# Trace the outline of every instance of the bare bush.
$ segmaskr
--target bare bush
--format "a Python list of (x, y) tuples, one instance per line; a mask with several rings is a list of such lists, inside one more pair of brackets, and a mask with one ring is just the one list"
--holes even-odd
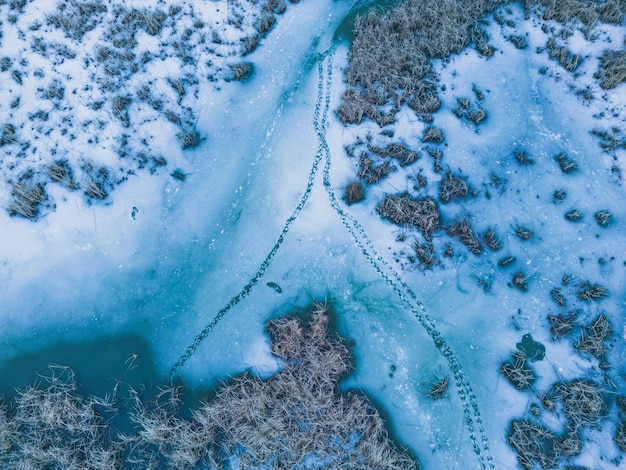
[(327, 306), (318, 303), (310, 318), (304, 321), (295, 317), (285, 317), (267, 324), (272, 343), (272, 352), (283, 360), (287, 365), (277, 374), (265, 382), (247, 375), (219, 389), (215, 400), (207, 403), (196, 413), (196, 419), (214, 422), (219, 435), (223, 436), (219, 444), (227, 454), (236, 455), (239, 465), (246, 468), (273, 463), (282, 468), (297, 468), (302, 459), (323, 456), (336, 469), (349, 462), (359, 461), (359, 468), (418, 469), (418, 463), (407, 454), (396, 448), (388, 438), (381, 418), (366, 398), (359, 394), (339, 392), (337, 381), (348, 374), (351, 369), (349, 353), (340, 338), (329, 335)]
[(134, 426), (127, 434), (116, 434), (105, 417), (117, 411), (110, 400), (81, 397), (72, 369), (54, 366), (43, 387), (30, 387), (20, 392), (10, 407), (0, 406), (0, 464), (7, 469), (103, 469), (139, 468), (143, 469), (240, 468), (265, 467), (300, 468), (303, 461), (323, 461), (326, 468), (344, 468), (406, 470), (420, 468), (419, 463), (407, 450), (399, 448), (390, 440), (383, 420), (368, 399), (361, 393), (340, 391), (338, 382), (352, 371), (351, 356), (342, 338), (329, 332), (328, 308), (326, 304), (315, 304), (313, 311), (304, 318), (288, 316), (267, 323), (272, 352), (284, 362), (282, 370), (266, 381), (247, 373), (217, 388), (215, 396), (183, 418), (181, 389), (171, 386), (161, 389), (154, 399), (143, 401), (141, 395), (131, 389), (130, 404), (130, 419)]
[(51, 376), (46, 378), (47, 384), (45, 388), (30, 387), (20, 392), (16, 399), (14, 412), (11, 418), (13, 430), (11, 437), (12, 448), (8, 458), (10, 468), (71, 468), (114, 469), (121, 468), (121, 454), (118, 447), (112, 444), (107, 435), (103, 417), (96, 411), (96, 407), (108, 407), (102, 400), (85, 399), (78, 394), (75, 378), (71, 368), (51, 366)]
[(550, 326), (550, 331), (555, 338), (558, 339), (570, 334), (573, 330), (575, 323), (576, 316), (576, 312), (574, 311), (566, 315), (562, 316), (548, 315), (548, 319)]
[(165, 388), (149, 403), (143, 404), (136, 392), (131, 396), (134, 406), (131, 418), (136, 427), (136, 433), (131, 436), (123, 435), (122, 440), (127, 449), (128, 459), (138, 467), (145, 468), (165, 468), (179, 470), (196, 468), (201, 464), (217, 469), (219, 459), (215, 445), (216, 435), (214, 423), (205, 417), (195, 413), (191, 420), (182, 419), (179, 415), (179, 411), (181, 403), (179, 388)]
[[(436, 81), (433, 75), (431, 59), (448, 57), (451, 53), (458, 53), (474, 39), (478, 20), (500, 2), (496, 0), (487, 0), (479, 2), (469, 2), (426, 0), (405, 0), (384, 11), (371, 10), (365, 14), (357, 16), (354, 23), (353, 37), (346, 77), (349, 86), (362, 91), (361, 97), (377, 109), (392, 104), (391, 114), (395, 114), (400, 105), (407, 103), (418, 114), (429, 114), (439, 109), (440, 103), (435, 86)], [(344, 100), (356, 98), (356, 95), (344, 95)], [(367, 117), (372, 115), (360, 114)]]

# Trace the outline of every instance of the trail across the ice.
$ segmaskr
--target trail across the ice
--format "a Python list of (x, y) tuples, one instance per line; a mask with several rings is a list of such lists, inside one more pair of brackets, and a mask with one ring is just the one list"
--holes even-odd
[[(324, 157), (323, 184), (329, 198), (332, 209), (336, 212), (359, 248), (372, 266), (395, 292), (420, 323), (448, 364), (455, 379), (455, 385), (462, 403), (465, 420), (474, 451), (482, 469), (495, 468), (489, 448), (488, 438), (483, 425), (476, 398), (459, 361), (415, 294), (398, 273), (377, 251), (362, 226), (352, 215), (346, 212), (338, 200), (330, 183), (331, 152), (326, 139), (326, 132), (330, 107), (333, 64), (332, 59), (335, 51), (334, 47), (319, 56), (318, 61), (318, 90), (313, 125), (319, 141), (319, 146), (309, 173), (306, 188), (295, 209), (285, 222), (277, 240), (257, 271), (246, 284), (217, 314), (196, 337), (186, 351), (171, 368), (170, 376), (174, 375), (195, 352), (200, 345), (229, 311), (248, 295), (263, 276), (285, 239), (291, 226), (297, 219), (309, 199), (322, 158)], [(282, 104), (276, 115), (280, 116)]]
[[(242, 300), (249, 295), (254, 287), (261, 279), (270, 265), (283, 242), (291, 226), (296, 220), (309, 199), (323, 155), (322, 150), (318, 149), (308, 175), (306, 188), (293, 212), (285, 222), (278, 238), (256, 272), (241, 290), (233, 297), (229, 301), (203, 329), (195, 338), (185, 352), (170, 369), (170, 378), (178, 371), (195, 352), (200, 345), (228, 312)], [(323, 99), (324, 87), (320, 84), (318, 90), (314, 121), (318, 121)], [(283, 100), (275, 115), (271, 129), (275, 129), (275, 123), (282, 115), (285, 100)], [(267, 147), (271, 132), (267, 135), (260, 147)], [(331, 51), (327, 51), (319, 56), (320, 64)], [(326, 104), (326, 116), (328, 106)], [(328, 119), (324, 115), (323, 120)]]
[[(332, 207), (364, 255), (389, 286), (397, 293), (400, 298), (416, 317), (446, 361), (454, 376), (457, 390), (462, 403), (465, 420), (473, 447), (481, 468), (495, 468), (489, 448), (488, 438), (484, 428), (475, 395), (464, 373), (460, 363), (419, 300), (413, 291), (390, 264), (380, 256), (363, 228), (353, 216), (346, 212), (338, 201), (330, 182), (331, 152), (326, 140), (327, 118), (331, 98), (330, 87), (332, 83), (332, 56), (329, 56), (326, 74), (326, 88), (324, 110), (321, 120), (317, 111), (314, 126), (319, 142), (319, 150), (324, 154), (325, 162), (323, 174), (323, 183), (329, 198)], [(319, 64), (320, 86), (322, 85), (323, 65), (321, 60)], [(476, 432), (478, 432), (482, 447), (478, 440)]]

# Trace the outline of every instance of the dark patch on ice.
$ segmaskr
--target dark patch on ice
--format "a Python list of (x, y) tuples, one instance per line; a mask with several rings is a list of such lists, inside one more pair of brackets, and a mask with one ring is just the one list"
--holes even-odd
[(283, 292), (282, 289), (277, 283), (273, 282), (269, 281), (271, 282), (267, 282), (266, 285), (274, 290), (278, 293), (280, 294)]
[(528, 359), (532, 362), (540, 361), (544, 359), (545, 353), (545, 349), (544, 345), (538, 342), (534, 341), (530, 333), (526, 333), (522, 338), (521, 343), (517, 343), (516, 347), (525, 354)]

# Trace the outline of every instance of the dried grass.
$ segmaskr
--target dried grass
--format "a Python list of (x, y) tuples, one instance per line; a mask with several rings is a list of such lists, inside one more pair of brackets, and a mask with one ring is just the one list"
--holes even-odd
[(407, 193), (393, 195), (387, 195), (377, 206), (377, 211), (382, 217), (391, 221), (395, 224), (403, 226), (414, 227), (421, 231), (427, 239), (431, 238), (433, 233), (440, 228), (440, 215), (437, 203), (434, 199), (430, 198), (417, 199), (413, 198)]
[(626, 50), (616, 51), (607, 50), (603, 54), (601, 58), (598, 72), (594, 75), (599, 81), (601, 88), (606, 90), (613, 89), (626, 81)]
[(503, 376), (518, 390), (526, 390), (530, 389), (536, 380), (536, 376), (533, 370), (527, 366), (526, 356), (521, 353), (513, 353), (513, 362), (508, 362), (506, 361), (502, 363), (499, 369)]
[(465, 245), (471, 253), (478, 255), (482, 253), (482, 246), (468, 218), (466, 217), (457, 218), (450, 226), (444, 227), (447, 234), (458, 239), (461, 243)]

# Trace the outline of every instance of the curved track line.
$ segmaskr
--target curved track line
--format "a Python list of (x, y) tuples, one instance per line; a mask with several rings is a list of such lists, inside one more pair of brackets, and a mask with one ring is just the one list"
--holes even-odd
[[(412, 312), (433, 341), (435, 345), (447, 362), (454, 376), (456, 385), (463, 407), (463, 411), (473, 448), (482, 469), (489, 468), (495, 468), (489, 448), (487, 435), (483, 425), (475, 395), (467, 379), (460, 363), (445, 339), (438, 330), (434, 322), (426, 312), (425, 308), (412, 290), (389, 263), (380, 256), (363, 228), (353, 216), (345, 211), (338, 201), (330, 184), (329, 175), (331, 163), (331, 156), (330, 149), (326, 140), (327, 114), (330, 101), (330, 83), (333, 63), (329, 60), (327, 73), (328, 89), (326, 96), (324, 113), (321, 121), (314, 122), (314, 128), (318, 136), (320, 147), (325, 157), (325, 164), (323, 174), (323, 183), (329, 198), (332, 207), (339, 216), (342, 222), (369, 262)], [(475, 432), (476, 428), (479, 433), (482, 449)], [(320, 70), (322, 65), (320, 61)]]
[[(273, 260), (284, 240), (292, 224), (297, 218), (307, 202), (314, 186), (314, 182), (323, 154), (321, 149), (318, 149), (308, 176), (306, 188), (296, 207), (290, 216), (285, 222), (281, 232), (277, 240), (255, 274), (241, 290), (233, 297), (229, 301), (203, 329), (194, 339), (192, 343), (185, 352), (170, 369), (169, 374), (171, 378), (186, 362), (195, 352), (200, 345), (208, 336), (215, 327), (230, 310), (242, 300), (249, 295), (253, 288), (258, 283)], [(324, 94), (324, 88), (320, 77), (314, 118), (314, 122), (319, 122), (319, 116)], [(318, 61), (322, 63), (329, 51), (319, 55)], [(284, 106), (284, 101), (277, 111), (277, 115), (282, 114), (282, 110)], [(327, 116), (322, 116), (322, 121), (326, 122)], [(326, 104), (325, 112), (327, 115), (328, 104)], [(271, 132), (266, 139), (270, 137)]]

